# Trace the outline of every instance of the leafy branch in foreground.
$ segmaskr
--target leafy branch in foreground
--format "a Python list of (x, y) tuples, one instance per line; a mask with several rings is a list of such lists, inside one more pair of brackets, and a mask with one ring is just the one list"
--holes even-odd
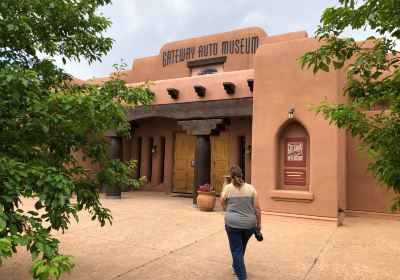
[[(2, 99), (9, 109), (2, 111), (0, 138), (1, 151), (0, 158), (0, 256), (9, 258), (19, 245), (25, 245), (36, 261), (31, 270), (35, 278), (46, 278), (50, 275), (58, 276), (63, 272), (68, 271), (73, 267), (69, 257), (60, 255), (58, 251), (58, 241), (51, 236), (51, 230), (67, 230), (72, 217), (78, 220), (77, 212), (81, 210), (89, 211), (93, 220), (97, 219), (102, 226), (112, 218), (109, 210), (101, 206), (97, 189), (101, 186), (109, 186), (116, 184), (138, 187), (144, 178), (137, 180), (132, 178), (136, 162), (126, 163), (110, 158), (107, 151), (109, 143), (102, 135), (108, 130), (118, 131), (121, 136), (129, 136), (130, 126), (125, 117), (126, 109), (135, 104), (149, 104), (153, 99), (147, 84), (137, 87), (129, 87), (117, 76), (102, 85), (88, 85), (80, 86), (66, 85), (53, 89), (44, 90), (42, 83), (31, 71), (21, 74), (22, 69), (7, 67), (0, 72), (1, 89)], [(81, 167), (72, 154), (81, 150), (84, 155), (94, 163), (101, 163), (102, 169), (94, 179), (88, 171)], [(20, 197), (36, 199), (35, 209), (24, 210), (21, 203)], [(23, 88), (20, 95), (16, 94), (16, 85)], [(73, 194), (76, 194), (76, 201), (71, 200)]]
[[(328, 72), (331, 67), (345, 71), (347, 75), (347, 83), (343, 93), (350, 99), (351, 104), (329, 104), (325, 98), (319, 105), (310, 105), (310, 110), (321, 114), (332, 123), (351, 132), (352, 136), (357, 137), (361, 140), (360, 150), (368, 154), (370, 159), (368, 167), (374, 176), (396, 194), (392, 201), (391, 210), (396, 211), (400, 209), (400, 67), (400, 57), (396, 43), (400, 42), (400, 2), (389, 0), (339, 0), (341, 6), (325, 9), (321, 19), (321, 23), (316, 33), (320, 41), (325, 44), (315, 51), (306, 53), (299, 59), (303, 68), (312, 68), (315, 75), (320, 70)], [(352, 38), (338, 38), (347, 27), (354, 29), (364, 29), (369, 28), (377, 33), (379, 37), (369, 37), (363, 42), (357, 42)]]
[[(98, 7), (109, 4), (109, 0), (74, 1), (32, 0), (5, 0), (0, 3), (0, 268), (5, 258), (11, 257), (21, 246), (25, 246), (34, 261), (30, 271), (35, 279), (47, 279), (53, 276), (58, 277), (63, 273), (68, 272), (74, 267), (70, 256), (61, 254), (58, 249), (59, 241), (51, 235), (55, 231), (66, 231), (73, 219), (78, 221), (78, 212), (84, 210), (89, 212), (93, 220), (98, 220), (102, 226), (112, 219), (110, 211), (101, 205), (96, 188), (118, 184), (136, 187), (145, 179), (133, 180), (135, 162), (126, 163), (110, 158), (108, 154), (109, 142), (103, 136), (106, 131), (116, 131), (121, 137), (129, 137), (130, 124), (125, 117), (126, 110), (138, 104), (149, 105), (153, 100), (148, 83), (135, 87), (127, 86), (118, 72), (108, 81), (100, 85), (75, 85), (69, 75), (55, 65), (54, 59), (57, 55), (66, 63), (67, 59), (95, 61), (112, 48), (112, 40), (102, 35), (111, 22), (107, 19), (95, 14)], [(86, 159), (102, 166), (102, 170), (95, 176), (81, 166), (74, 156), (79, 151)], [(34, 206), (31, 210), (21, 202), (34, 199)]]

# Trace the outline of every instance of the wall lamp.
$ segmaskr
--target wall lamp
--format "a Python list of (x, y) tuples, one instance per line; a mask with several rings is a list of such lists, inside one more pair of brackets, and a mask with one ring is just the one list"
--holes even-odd
[(179, 95), (179, 90), (178, 90), (174, 88), (167, 88), (167, 91), (169, 95), (170, 95), (172, 99), (178, 99)]
[(223, 86), (227, 94), (231, 94), (230, 95), (235, 93), (235, 84), (231, 82), (223, 82)]
[(205, 96), (206, 88), (200, 85), (194, 85), (195, 92), (196, 92), (199, 97), (203, 97)]
[(295, 108), (293, 105), (288, 111), (288, 118), (291, 119), (294, 117)]
[(245, 149), (245, 153), (248, 155), (251, 155), (252, 149), (252, 145), (247, 145)]
[(157, 145), (153, 145), (151, 149), (152, 154), (154, 155), (157, 151)]

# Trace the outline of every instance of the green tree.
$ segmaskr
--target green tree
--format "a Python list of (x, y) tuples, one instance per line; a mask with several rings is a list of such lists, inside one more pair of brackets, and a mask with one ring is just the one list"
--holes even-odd
[[(299, 59), (303, 67), (312, 68), (315, 74), (320, 70), (327, 72), (332, 65), (334, 69), (342, 69), (347, 74), (347, 83), (343, 92), (350, 100), (349, 104), (331, 104), (325, 99), (320, 104), (310, 106), (311, 110), (321, 114), (332, 123), (351, 132), (352, 136), (357, 137), (361, 140), (360, 150), (368, 154), (370, 161), (368, 168), (377, 179), (395, 192), (391, 207), (392, 211), (400, 210), (400, 72), (399, 65), (400, 59), (399, 52), (396, 48), (396, 42), (400, 43), (400, 0), (339, 0), (340, 6), (326, 9), (321, 18), (321, 24), (318, 28), (316, 34), (324, 45), (315, 51), (307, 53)], [(368, 37), (364, 42), (357, 42), (352, 38), (338, 38), (346, 28), (357, 29), (370, 29), (376, 33), (377, 37)], [(377, 111), (378, 107), (385, 108)]]
[[(129, 137), (129, 124), (125, 117), (126, 108), (138, 104), (150, 104), (153, 100), (148, 83), (138, 87), (128, 87), (119, 75), (115, 75), (107, 82), (101, 85), (74, 85), (69, 75), (55, 65), (54, 58), (59, 55), (64, 62), (84, 58), (91, 62), (99, 60), (101, 56), (111, 49), (113, 40), (101, 35), (111, 24), (109, 20), (94, 13), (99, 7), (109, 4), (111, 0), (3, 0), (0, 4), (0, 268), (4, 258), (11, 257), (20, 246), (26, 246), (34, 261), (30, 271), (34, 278), (45, 279), (70, 271), (74, 264), (70, 256), (62, 255), (58, 249), (58, 240), (51, 235), (54, 230), (64, 232), (75, 218), (78, 222), (78, 212), (82, 210), (88, 211), (94, 220), (98, 220), (102, 226), (112, 219), (110, 211), (101, 206), (96, 188), (116, 184), (137, 187), (143, 179), (135, 180), (131, 178), (136, 162), (126, 163), (110, 158), (107, 152), (110, 143), (102, 136), (107, 130), (116, 131), (120, 136)], [(104, 168), (93, 179), (71, 154), (80, 150), (90, 160)], [(35, 199), (35, 209), (22, 209), (21, 198)]]

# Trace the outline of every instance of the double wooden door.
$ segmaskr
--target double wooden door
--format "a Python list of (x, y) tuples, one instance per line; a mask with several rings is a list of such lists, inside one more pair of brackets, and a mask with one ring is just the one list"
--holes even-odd
[[(196, 136), (187, 135), (185, 132), (178, 132), (175, 134), (174, 153), (174, 163), (173, 186), (173, 192), (192, 193), (194, 184), (194, 168), (193, 164), (195, 159)], [(211, 181), (210, 183), (214, 188), (218, 195), (222, 190), (223, 176), (228, 174), (228, 170), (229, 132), (222, 132), (217, 136), (211, 136), (210, 143), (211, 141), (211, 165), (210, 176)]]

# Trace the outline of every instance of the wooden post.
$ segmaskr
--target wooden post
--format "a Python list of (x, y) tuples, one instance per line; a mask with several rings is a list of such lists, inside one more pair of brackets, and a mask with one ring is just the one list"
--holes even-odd
[(198, 187), (202, 185), (210, 182), (211, 158), (211, 152), (210, 135), (198, 135), (197, 140), (195, 154), (194, 184), (193, 193), (193, 204), (197, 206), (197, 191)]

